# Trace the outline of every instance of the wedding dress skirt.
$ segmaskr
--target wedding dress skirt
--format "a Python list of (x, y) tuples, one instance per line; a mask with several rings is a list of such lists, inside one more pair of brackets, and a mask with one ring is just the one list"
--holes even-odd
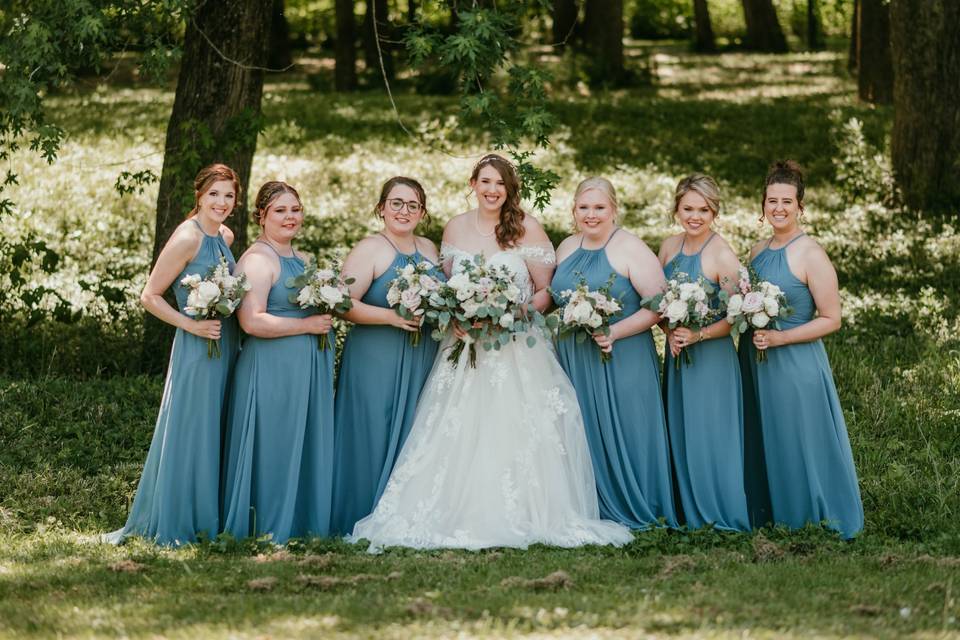
[[(574, 389), (556, 359), (551, 342), (538, 332), (535, 345), (529, 348), (523, 335), (498, 351), (478, 349), (476, 369), (468, 364), (468, 349), (464, 349), (456, 366), (446, 360), (455, 337), (446, 338), (421, 395), (413, 426), (382, 496), (373, 513), (357, 523), (349, 541), (369, 540), (371, 552), (389, 546), (477, 549), (492, 547), (525, 547), (536, 542), (568, 548), (588, 544), (624, 544), (632, 540), (632, 533), (620, 524), (599, 519), (597, 491), (583, 424)], [(522, 259), (514, 252), (501, 252), (490, 260), (501, 259), (523, 276), (527, 275)]]

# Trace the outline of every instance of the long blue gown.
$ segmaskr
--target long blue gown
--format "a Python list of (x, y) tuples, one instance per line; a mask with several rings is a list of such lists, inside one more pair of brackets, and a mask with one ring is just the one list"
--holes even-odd
[[(597, 345), (592, 339), (579, 342), (572, 336), (559, 341), (557, 347), (560, 362), (575, 388), (583, 417), (598, 490), (600, 515), (635, 529), (642, 529), (657, 525), (662, 517), (668, 526), (676, 526), (676, 515), (672, 492), (668, 439), (661, 399), (658, 358), (650, 330), (615, 341), (611, 360), (605, 364), (601, 362)], [(595, 290), (605, 285), (611, 274), (616, 274), (610, 293), (621, 301), (622, 312), (613, 323), (628, 317), (640, 309), (640, 297), (628, 278), (614, 271), (606, 255), (605, 246), (595, 250), (579, 248), (558, 265), (551, 284), (556, 303), (562, 307), (561, 291), (576, 288), (582, 276), (589, 288)]]
[[(153, 437), (133, 504), (124, 528), (105, 535), (107, 542), (118, 543), (131, 536), (141, 536), (162, 545), (175, 546), (196, 541), (198, 532), (214, 537), (219, 530), (219, 504), (221, 435), (225, 417), (224, 402), (237, 351), (238, 328), (233, 316), (222, 320), (220, 344), (221, 358), (208, 358), (208, 341), (178, 328), (175, 334), (159, 413)], [(223, 256), (233, 270), (236, 261), (221, 235), (211, 236), (204, 233), (198, 252), (177, 277), (172, 285), (179, 309), (185, 309), (189, 289), (179, 284), (184, 277), (195, 274), (205, 277)]]
[[(743, 469), (743, 408), (739, 366), (732, 338), (727, 337), (713, 339), (686, 347), (693, 362), (687, 366), (682, 357), (679, 370), (668, 348), (664, 365), (664, 401), (676, 479), (686, 526), (693, 529), (712, 523), (717, 529), (743, 531), (749, 528)], [(703, 275), (701, 260), (702, 251), (712, 239), (712, 235), (697, 253), (690, 255), (684, 254), (682, 242), (679, 252), (663, 269), (668, 280), (683, 272), (695, 281)], [(718, 282), (707, 280), (717, 288)]]
[[(752, 524), (759, 526), (772, 522), (797, 529), (807, 524), (825, 522), (847, 539), (862, 531), (864, 519), (857, 478), (845, 423), (824, 345), (820, 339), (768, 349), (765, 362), (758, 363), (750, 332), (741, 338), (739, 351), (745, 399), (746, 476)], [(780, 328), (786, 330), (810, 322), (817, 309), (808, 287), (790, 272), (785, 250), (795, 238), (780, 249), (765, 248), (751, 261), (759, 277), (780, 286), (794, 312), (790, 317), (780, 319)]]
[[(300, 334), (276, 338), (246, 337), (237, 364), (231, 397), (225, 450), (223, 496), (224, 531), (238, 538), (270, 534), (274, 542), (283, 543), (291, 538), (328, 535), (330, 528), (333, 470), (333, 393), (334, 341), (331, 333), (329, 348), (320, 351), (316, 334)], [(287, 298), (296, 291), (284, 285), (287, 279), (303, 273), (305, 264), (298, 258), (278, 255), (282, 272), (268, 294), (267, 312), (275, 316), (301, 318), (315, 313), (310, 309), (302, 309)]]
[[(335, 401), (335, 471), (332, 532), (349, 535), (358, 520), (370, 514), (382, 493), (412, 424), (419, 396), (434, 362), (439, 344), (430, 338), (428, 329), (422, 330), (419, 345), (411, 346), (409, 332), (387, 325), (364, 325), (356, 324), (345, 339)], [(411, 263), (429, 262), (418, 250), (411, 255), (401, 253), (394, 245), (396, 256), (389, 268), (374, 280), (361, 300), (365, 304), (388, 308), (387, 292), (396, 275), (396, 269)], [(431, 275), (444, 280), (443, 272), (435, 268)]]

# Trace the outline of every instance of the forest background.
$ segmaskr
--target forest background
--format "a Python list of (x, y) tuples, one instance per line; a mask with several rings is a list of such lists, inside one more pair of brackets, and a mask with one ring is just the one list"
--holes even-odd
[[(0, 635), (14, 637), (164, 636), (177, 637), (448, 636), (740, 636), (958, 636), (955, 576), (960, 565), (960, 229), (960, 5), (949, 0), (633, 0), (539, 2), (362, 0), (157, 0), (13, 0), (0, 7), (0, 156), (5, 176), (0, 199)], [(168, 551), (137, 543), (116, 549), (95, 543), (95, 534), (121, 526), (136, 486), (162, 391), (169, 336), (136, 302), (156, 252), (190, 206), (192, 176), (206, 163), (224, 160), (240, 171), (249, 192), (268, 179), (287, 179), (303, 194), (307, 215), (299, 247), (318, 254), (345, 249), (378, 227), (372, 213), (380, 183), (398, 173), (422, 179), (433, 219), (423, 232), (437, 240), (445, 220), (471, 206), (466, 181), (475, 159), (492, 148), (512, 157), (525, 177), (525, 200), (556, 242), (569, 232), (573, 188), (587, 175), (605, 175), (619, 188), (623, 224), (655, 247), (676, 228), (670, 214), (673, 186), (685, 174), (703, 170), (719, 179), (725, 199), (717, 227), (741, 254), (768, 232), (758, 221), (761, 179), (770, 161), (787, 156), (802, 162), (809, 176), (805, 229), (821, 242), (837, 267), (844, 304), (844, 328), (826, 341), (852, 442), (868, 524), (862, 537), (848, 544), (819, 529), (734, 535), (710, 531), (645, 533), (624, 549), (497, 551), (475, 553), (394, 551), (376, 558), (336, 541), (303, 541), (279, 549), (266, 540), (213, 539), (186, 550)], [(257, 234), (244, 201), (232, 221), (241, 251)]]

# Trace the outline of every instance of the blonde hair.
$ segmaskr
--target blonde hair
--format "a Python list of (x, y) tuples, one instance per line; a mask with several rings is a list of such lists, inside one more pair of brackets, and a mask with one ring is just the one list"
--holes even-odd
[(682, 179), (678, 184), (675, 192), (673, 214), (677, 213), (681, 199), (688, 193), (692, 191), (703, 197), (712, 213), (716, 216), (719, 214), (721, 203), (720, 190), (715, 180), (706, 174), (694, 173)]
[(575, 219), (576, 204), (577, 200), (586, 192), (592, 190), (597, 190), (604, 194), (609, 200), (613, 207), (615, 221), (619, 212), (619, 204), (615, 188), (611, 182), (605, 178), (601, 177), (589, 177), (580, 182), (575, 191), (572, 212), (574, 216), (573, 226), (575, 231), (579, 230)]

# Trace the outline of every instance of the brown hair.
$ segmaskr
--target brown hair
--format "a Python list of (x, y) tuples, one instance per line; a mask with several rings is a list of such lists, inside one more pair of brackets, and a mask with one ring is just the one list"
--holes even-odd
[(286, 193), (293, 195), (296, 198), (302, 209), (303, 205), (300, 196), (294, 187), (282, 181), (268, 181), (261, 186), (256, 196), (255, 203), (254, 217), (258, 225), (262, 226), (266, 212), (269, 207), (277, 198)]
[(721, 203), (720, 191), (718, 186), (714, 179), (706, 174), (694, 173), (682, 179), (678, 184), (675, 191), (673, 213), (676, 214), (678, 210), (680, 202), (685, 195), (691, 191), (696, 193), (702, 197), (706, 202), (708, 207), (715, 217), (719, 214)]
[(764, 184), (763, 195), (761, 202), (761, 213), (760, 222), (764, 219), (763, 208), (767, 193), (767, 188), (773, 184), (785, 184), (795, 186), (797, 194), (797, 201), (801, 211), (803, 208), (803, 200), (805, 189), (804, 175), (803, 170), (797, 162), (792, 160), (781, 160), (773, 163), (770, 167), (766, 176)]
[(491, 166), (501, 175), (506, 191), (506, 200), (501, 209), (498, 223), (495, 229), (496, 238), (499, 246), (504, 249), (514, 247), (524, 234), (523, 221), (526, 215), (520, 204), (520, 182), (514, 167), (511, 163), (500, 155), (491, 153), (486, 155), (478, 161), (472, 172), (470, 182), (475, 183), (483, 167)]
[(374, 210), (376, 216), (381, 217), (381, 211), (384, 206), (389, 195), (393, 188), (399, 185), (406, 186), (414, 190), (423, 209), (423, 216), (422, 221), (428, 220), (429, 216), (427, 208), (425, 191), (421, 184), (416, 180), (405, 176), (396, 176), (389, 179), (383, 184), (379, 198)]
[(206, 193), (215, 182), (220, 181), (231, 181), (233, 184), (237, 202), (239, 199), (242, 191), (238, 174), (231, 168), (224, 164), (215, 163), (207, 166), (199, 171), (194, 180), (195, 202), (194, 207), (187, 213), (186, 218), (189, 218), (199, 212), (199, 204), (201, 196)]

